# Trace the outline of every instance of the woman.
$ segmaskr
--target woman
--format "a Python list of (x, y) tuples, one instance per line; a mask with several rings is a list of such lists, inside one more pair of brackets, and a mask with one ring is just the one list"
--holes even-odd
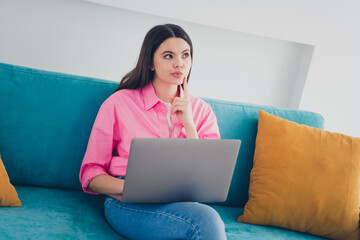
[(107, 195), (105, 202), (105, 216), (109, 223), (117, 232), (126, 237), (132, 239), (226, 239), (224, 224), (215, 210), (206, 205), (195, 202), (181, 202), (166, 204), (136, 204), (122, 203), (121, 200), (131, 140), (135, 137), (150, 138), (220, 138), (216, 117), (208, 104), (201, 100), (189, 94), (187, 84), (192, 66), (193, 48), (190, 38), (181, 27), (171, 24), (154, 26), (145, 37), (136, 67), (123, 78), (117, 90), (102, 105), (95, 120), (80, 172), (80, 181), (85, 192), (96, 194), (103, 194)]

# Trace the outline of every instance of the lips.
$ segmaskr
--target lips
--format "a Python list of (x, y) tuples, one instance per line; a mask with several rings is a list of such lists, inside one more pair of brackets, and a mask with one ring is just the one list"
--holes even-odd
[(177, 78), (179, 78), (183, 76), (183, 73), (179, 71), (177, 72), (172, 73), (173, 76)]

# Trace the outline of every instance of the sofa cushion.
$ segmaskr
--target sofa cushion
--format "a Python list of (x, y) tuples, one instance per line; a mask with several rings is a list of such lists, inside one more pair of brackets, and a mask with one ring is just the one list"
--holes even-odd
[(225, 224), (227, 239), (230, 240), (248, 239), (255, 240), (304, 240), (302, 239), (316, 240), (325, 239), (313, 235), (307, 234), (281, 228), (268, 226), (262, 226), (249, 224), (236, 222), (237, 217), (243, 213), (243, 208), (215, 205), (209, 205), (212, 207), (218, 212)]
[[(0, 235), (0, 239), (85, 239), (89, 240), (116, 239), (120, 240), (125, 239), (112, 230), (104, 218), (104, 212), (103, 205), (104, 197), (90, 195), (77, 190), (69, 190), (52, 188), (32, 187), (15, 185), (23, 204), (22, 208), (6, 208), (0, 209), (1, 213), (0, 224), (1, 228)], [(248, 239), (255, 240), (271, 239), (282, 240), (298, 240), (303, 239), (316, 240), (320, 240), (321, 238), (306, 234), (274, 227), (252, 225), (243, 223), (236, 222), (237, 216), (244, 212), (242, 208), (214, 205), (210, 205), (219, 213), (225, 224), (227, 236), (228, 240)]]
[(210, 104), (217, 118), (221, 136), (222, 139), (239, 139), (242, 141), (230, 187), (227, 200), (220, 205), (226, 205), (244, 207), (248, 199), (248, 193), (250, 174), (253, 165), (253, 161), (258, 122), (259, 110), (263, 110), (275, 115), (294, 122), (322, 129), (323, 128), (324, 120), (321, 115), (313, 112), (279, 108), (271, 106), (267, 106), (236, 102), (227, 101), (212, 99), (208, 99), (204, 98), (204, 100)]
[(9, 178), (4, 165), (0, 155), (0, 206), (5, 207), (17, 207), (21, 206), (21, 202), (18, 197), (17, 193), (14, 187), (10, 182)]
[(116, 83), (103, 80), (33, 69), (0, 63), (0, 112), (4, 117), (0, 118), (0, 151), (4, 159), (4, 163), (10, 178), (13, 184), (22, 184), (38, 186), (61, 187), (77, 189), (81, 189), (79, 178), (80, 167), (86, 148), (94, 120), (101, 104), (117, 87)]
[(255, 224), (276, 226), (313, 234), (333, 239), (359, 239), (359, 203), (360, 181), (360, 138), (354, 138), (341, 134), (329, 132), (288, 121), (260, 110), (258, 130), (254, 160), (254, 167), (251, 172), (249, 194), (249, 200), (245, 207), (244, 214), (237, 219), (241, 222)]
[(113, 231), (106, 221), (104, 215), (103, 204), (104, 198), (100, 196), (95, 196), (83, 193), (82, 191), (50, 188), (31, 187), (15, 185), (23, 205), (21, 208), (10, 208), (0, 209), (1, 214), (0, 223), (1, 228), (0, 235), (0, 239), (89, 239), (99, 240), (104, 239), (125, 239)]

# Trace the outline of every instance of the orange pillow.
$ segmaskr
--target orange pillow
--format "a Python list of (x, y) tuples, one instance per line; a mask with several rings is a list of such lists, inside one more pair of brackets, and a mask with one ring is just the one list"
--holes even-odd
[(253, 169), (250, 176), (249, 199), (245, 206), (243, 215), (238, 218), (239, 222), (261, 225), (275, 226), (312, 234), (333, 239), (359, 239), (359, 205), (360, 183), (360, 138), (351, 137), (341, 134), (329, 132), (289, 121), (260, 110)]
[(12, 184), (10, 183), (8, 175), (6, 171), (0, 155), (0, 206), (7, 207), (18, 207), (22, 205), (20, 200), (19, 199), (16, 191)]

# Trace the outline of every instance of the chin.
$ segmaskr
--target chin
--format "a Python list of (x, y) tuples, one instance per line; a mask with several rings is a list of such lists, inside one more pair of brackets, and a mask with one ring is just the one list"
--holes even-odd
[(183, 83), (183, 78), (178, 79), (176, 80), (176, 84), (179, 85)]
[(177, 86), (182, 84), (184, 82), (181, 80), (177, 79), (173, 81), (169, 84), (176, 85)]

